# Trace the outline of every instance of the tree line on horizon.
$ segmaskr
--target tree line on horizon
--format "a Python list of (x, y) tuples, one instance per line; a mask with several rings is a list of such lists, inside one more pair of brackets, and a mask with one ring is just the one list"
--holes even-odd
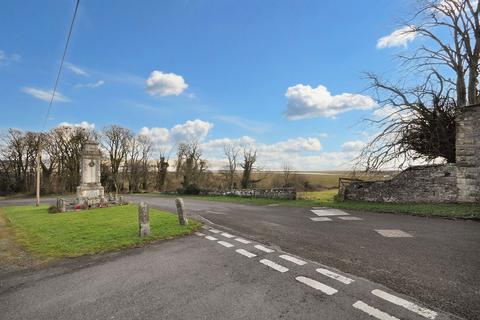
[[(0, 136), (0, 194), (21, 193), (34, 193), (37, 161), (39, 161), (41, 169), (41, 190), (43, 194), (59, 194), (75, 192), (80, 182), (80, 165), (82, 149), (88, 140), (97, 140), (102, 151), (101, 172), (101, 182), (107, 192), (115, 192), (165, 191), (194, 194), (209, 190), (231, 191), (235, 189), (246, 189), (254, 187), (270, 173), (260, 171), (257, 166), (257, 149), (248, 146), (224, 145), (226, 167), (217, 174), (208, 169), (208, 161), (203, 158), (199, 144), (194, 141), (179, 143), (176, 147), (175, 159), (170, 160), (163, 152), (155, 159), (151, 139), (144, 135), (135, 134), (129, 129), (116, 125), (107, 126), (101, 131), (75, 126), (63, 125), (44, 133), (9, 129)], [(294, 182), (301, 187), (308, 186), (308, 182), (295, 180), (291, 164), (285, 163), (281, 178), (273, 179), (268, 187), (294, 186)]]

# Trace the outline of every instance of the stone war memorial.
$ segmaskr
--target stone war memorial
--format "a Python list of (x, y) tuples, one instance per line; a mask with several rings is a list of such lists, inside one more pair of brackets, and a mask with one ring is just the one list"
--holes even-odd
[(104, 192), (104, 188), (101, 184), (101, 162), (102, 154), (98, 143), (89, 139), (85, 144), (82, 150), (80, 162), (80, 185), (77, 187), (76, 198), (73, 199), (57, 198), (57, 202), (56, 206), (59, 212), (73, 211), (83, 209), (88, 209), (94, 207), (104, 207), (117, 204), (123, 204), (123, 200), (118, 202), (117, 199), (110, 196), (106, 200)]
[(456, 162), (437, 165), (415, 166), (408, 168), (391, 179), (386, 181), (365, 181), (357, 180), (344, 182), (340, 179), (338, 196), (340, 200), (360, 200), (376, 202), (415, 202), (480, 203), (480, 105), (471, 105), (459, 109), (456, 118)]
[(100, 182), (101, 176), (100, 166), (102, 155), (97, 142), (89, 140), (85, 144), (82, 151), (80, 166), (80, 184), (77, 188), (77, 203), (81, 204), (85, 203), (89, 206), (100, 203), (105, 201), (104, 196), (104, 189)]

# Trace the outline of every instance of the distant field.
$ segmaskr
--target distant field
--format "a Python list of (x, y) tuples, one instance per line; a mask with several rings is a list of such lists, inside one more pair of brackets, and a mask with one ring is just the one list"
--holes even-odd
[[(329, 189), (338, 187), (339, 178), (356, 178), (364, 180), (383, 180), (390, 179), (396, 172), (391, 171), (370, 173), (349, 171), (338, 171), (316, 172), (308, 172), (298, 171), (292, 173), (292, 178), (290, 179), (298, 184), (302, 184), (306, 180), (315, 189)], [(268, 172), (254, 173), (252, 178), (257, 179), (262, 178), (262, 182), (258, 183), (258, 187), (263, 188), (268, 188), (276, 185), (281, 186), (283, 182), (283, 172), (275, 171), (273, 172)]]

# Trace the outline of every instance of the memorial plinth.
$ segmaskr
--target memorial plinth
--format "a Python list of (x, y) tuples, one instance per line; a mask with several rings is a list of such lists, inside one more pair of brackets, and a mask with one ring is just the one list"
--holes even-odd
[(81, 176), (80, 184), (77, 188), (77, 199), (78, 203), (82, 203), (87, 202), (88, 205), (99, 203), (104, 200), (104, 189), (101, 184), (100, 180), (101, 176), (100, 167), (101, 159), (102, 155), (97, 142), (91, 141), (87, 141), (84, 146), (81, 156), (80, 169), (80, 178)]

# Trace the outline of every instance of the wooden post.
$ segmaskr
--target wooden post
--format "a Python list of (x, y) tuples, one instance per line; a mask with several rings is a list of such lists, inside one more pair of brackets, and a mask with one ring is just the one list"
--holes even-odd
[(138, 207), (139, 230), (139, 236), (141, 237), (145, 237), (149, 235), (150, 234), (149, 215), (149, 210), (148, 206), (145, 202), (141, 202)]
[(178, 198), (174, 201), (176, 201), (176, 205), (178, 214), (179, 222), (180, 225), (188, 225), (188, 221), (185, 210), (184, 209), (184, 203), (182, 198)]
[(40, 183), (41, 169), (40, 160), (41, 162), (40, 153), (41, 151), (39, 146), (37, 153), (36, 162), (36, 206), (38, 207), (40, 204)]

